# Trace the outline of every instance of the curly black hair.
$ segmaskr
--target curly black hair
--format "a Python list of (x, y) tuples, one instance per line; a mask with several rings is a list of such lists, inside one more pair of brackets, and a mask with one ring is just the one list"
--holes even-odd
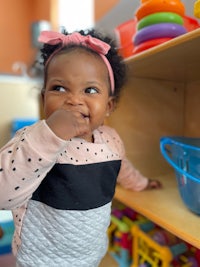
[[(89, 35), (96, 38), (101, 40), (109, 44), (111, 48), (105, 56), (106, 56), (112, 68), (114, 76), (115, 84), (115, 89), (113, 94), (112, 94), (115, 98), (116, 102), (119, 99), (121, 90), (123, 87), (125, 83), (126, 79), (126, 66), (124, 62), (122, 57), (118, 54), (117, 47), (116, 43), (114, 39), (107, 35), (105, 36), (101, 33), (97, 31), (94, 29), (86, 29), (88, 30), (84, 30), (76, 31), (79, 33), (84, 36)], [(97, 53), (87, 47), (84, 47), (80, 44), (81, 45), (74, 44), (70, 44), (61, 48), (62, 44), (52, 45), (48, 44), (44, 44), (41, 50), (42, 63), (45, 67), (47, 61), (54, 51), (55, 51), (60, 48), (59, 53), (63, 52), (75, 47), (82, 47), (88, 50), (93, 53)], [(44, 67), (44, 86), (46, 83), (46, 70)], [(63, 28), (62, 34), (68, 35), (69, 33), (64, 29)]]

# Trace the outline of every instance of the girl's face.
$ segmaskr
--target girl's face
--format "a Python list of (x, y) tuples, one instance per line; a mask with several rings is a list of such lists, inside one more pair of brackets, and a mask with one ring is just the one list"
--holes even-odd
[(96, 56), (89, 52), (82, 49), (75, 49), (61, 54), (55, 55), (49, 63), (46, 78), (46, 85), (43, 97), (44, 109), (45, 118), (47, 118), (54, 112), (59, 109), (63, 109), (77, 111), (88, 118), (90, 126), (92, 131), (96, 129), (103, 124), (105, 117), (111, 113), (114, 107), (114, 97), (109, 96), (110, 86), (108, 72), (106, 65), (100, 57)]

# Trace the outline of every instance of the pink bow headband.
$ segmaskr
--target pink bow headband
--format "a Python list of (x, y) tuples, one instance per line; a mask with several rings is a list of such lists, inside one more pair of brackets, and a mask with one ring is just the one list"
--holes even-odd
[(77, 32), (75, 32), (69, 35), (65, 35), (57, 32), (49, 31), (42, 31), (38, 39), (38, 41), (46, 44), (55, 45), (61, 43), (62, 47), (57, 49), (49, 58), (46, 63), (46, 65), (55, 54), (64, 46), (71, 43), (76, 44), (80, 44), (90, 48), (91, 49), (99, 54), (106, 65), (108, 70), (111, 86), (111, 90), (113, 94), (114, 92), (114, 76), (112, 68), (108, 60), (105, 56), (108, 52), (110, 48), (110, 45), (100, 40), (89, 35), (85, 36), (82, 35)]

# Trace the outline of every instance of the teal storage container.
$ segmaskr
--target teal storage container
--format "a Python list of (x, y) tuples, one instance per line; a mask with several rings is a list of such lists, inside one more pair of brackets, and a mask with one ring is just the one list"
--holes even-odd
[(162, 137), (160, 140), (160, 149), (162, 154), (168, 163), (174, 168), (176, 176), (179, 192), (183, 202), (191, 211), (199, 215), (200, 215), (200, 138), (180, 137)]

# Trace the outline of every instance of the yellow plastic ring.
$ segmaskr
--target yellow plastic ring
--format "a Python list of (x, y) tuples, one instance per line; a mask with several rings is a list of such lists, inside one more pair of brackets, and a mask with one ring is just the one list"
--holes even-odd
[(169, 12), (176, 13), (181, 16), (183, 16), (185, 13), (185, 8), (182, 2), (180, 2), (176, 0), (168, 0), (170, 1), (162, 0), (150, 0), (145, 2), (136, 10), (135, 15), (138, 21), (139, 21), (144, 17), (149, 15), (153, 13), (162, 12)]
[(137, 30), (139, 30), (147, 26), (149, 26), (153, 24), (162, 23), (174, 23), (182, 25), (184, 24), (183, 17), (175, 13), (169, 12), (159, 12), (151, 14), (147, 16), (146, 16), (140, 20), (137, 24)]

